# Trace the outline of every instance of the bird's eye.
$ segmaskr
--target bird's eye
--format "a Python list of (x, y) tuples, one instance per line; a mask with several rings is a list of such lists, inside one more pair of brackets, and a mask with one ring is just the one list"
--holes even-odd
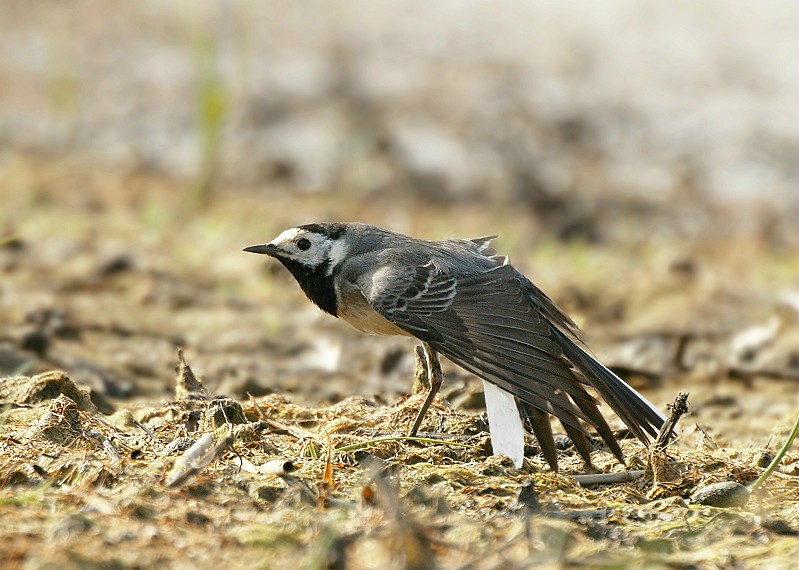
[(297, 248), (304, 251), (307, 250), (311, 247), (311, 241), (306, 238), (302, 238), (297, 241)]

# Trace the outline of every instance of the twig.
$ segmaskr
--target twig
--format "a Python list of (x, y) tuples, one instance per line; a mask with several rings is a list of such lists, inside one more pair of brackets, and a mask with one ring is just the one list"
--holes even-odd
[(157, 441), (155, 434), (139, 421), (135, 419), (132, 420), (133, 425), (134, 425), (144, 432), (147, 437), (152, 441)]
[(760, 377), (781, 380), (799, 380), (799, 374), (786, 370), (746, 368), (744, 367), (730, 367), (726, 369), (728, 374), (731, 378), (752, 379), (750, 378)]
[(234, 441), (233, 437), (226, 437), (215, 443), (213, 434), (207, 433), (200, 437), (201, 438), (177, 460), (171, 472), (166, 480), (166, 486), (171, 487), (178, 485), (204, 468), (223, 453)]
[(239, 456), (233, 463), (244, 472), (264, 475), (277, 476), (288, 474), (296, 468), (292, 461), (284, 459), (278, 459), (272, 460), (260, 465), (255, 465), (244, 457)]
[[(420, 437), (434, 439), (436, 440), (446, 438), (452, 440), (468, 441), (475, 439), (476, 435), (474, 434), (455, 434), (438, 431), (420, 431), (416, 437)], [(367, 436), (376, 437), (391, 436), (397, 434), (396, 430), (365, 428), (358, 431)]]
[(435, 439), (431, 438), (406, 436), (390, 436), (367, 440), (347, 445), (334, 449), (335, 452), (342, 452), (351, 451), (370, 444), (391, 441), (413, 441), (427, 443), (438, 444), (477, 449), (477, 447), (460, 442)]
[(206, 388), (193, 372), (190, 366), (187, 362), (182, 348), (178, 348), (178, 357), (179, 361), (177, 378), (176, 379), (175, 394), (177, 399), (183, 399), (193, 396), (199, 396), (203, 397), (208, 395)]
[(431, 569), (435, 567), (431, 562), (434, 558), (431, 528), (416, 521), (414, 516), (405, 510), (398, 494), (399, 488), (399, 481), (388, 477), (385, 471), (379, 468), (377, 464), (371, 463), (371, 482), (374, 487), (376, 502), (381, 507), (393, 524), (389, 531), (399, 544), (398, 552), (400, 556), (400, 567), (419, 569)]
[(680, 417), (688, 411), (687, 400), (688, 402), (688, 393), (681, 392), (677, 396), (673, 404), (669, 407), (671, 411), (671, 415), (662, 426), (652, 446), (655, 451), (665, 451), (673, 434)]
[(264, 420), (266, 419), (266, 415), (258, 404), (254, 396), (248, 392), (247, 395), (249, 399), (251, 404), (255, 410), (258, 415), (259, 419)]
[(262, 421), (273, 427), (282, 430), (284, 430), (298, 439), (315, 439), (319, 437), (317, 434), (299, 427), (289, 425), (267, 418)]
[(618, 473), (607, 473), (591, 474), (577, 475), (573, 476), (574, 481), (583, 486), (620, 483), (628, 482), (636, 480), (642, 477), (646, 471), (642, 470), (631, 470)]

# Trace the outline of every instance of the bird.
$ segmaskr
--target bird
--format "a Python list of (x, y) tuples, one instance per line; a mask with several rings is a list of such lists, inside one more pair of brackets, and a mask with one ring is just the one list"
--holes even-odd
[[(494, 454), (505, 431), (514, 432), (526, 427), (535, 436), (545, 460), (553, 471), (558, 471), (558, 454), (549, 417), (555, 416), (587, 465), (591, 467), (591, 429), (595, 430), (613, 455), (624, 465), (624, 456), (616, 437), (598, 407), (603, 400), (639, 440), (647, 445), (666, 419), (654, 405), (596, 359), (588, 349), (575, 322), (542, 291), (490, 245), (495, 235), (470, 239), (454, 238), (436, 241), (415, 238), (361, 222), (308, 223), (287, 229), (269, 242), (244, 248), (245, 252), (268, 255), (278, 260), (293, 276), (309, 300), (326, 312), (369, 334), (413, 336), (421, 342), (430, 389), (410, 432), (415, 435), (443, 380), (439, 354), (483, 380)], [(523, 454), (523, 433), (508, 435), (500, 445), (519, 468)]]

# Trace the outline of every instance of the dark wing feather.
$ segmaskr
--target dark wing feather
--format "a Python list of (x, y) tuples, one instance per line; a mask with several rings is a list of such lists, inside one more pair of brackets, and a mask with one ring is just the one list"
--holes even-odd
[[(473, 275), (455, 277), (440, 269), (431, 262), (411, 272), (398, 273), (395, 280), (383, 273), (381, 284), (371, 284), (367, 298), (374, 308), (390, 321), (430, 345), (436, 350), (467, 370), (513, 394), (539, 411), (554, 415), (563, 423), (584, 458), (589, 447), (585, 437), (579, 437), (586, 431), (581, 421), (592, 425), (619, 459), (623, 461), (621, 451), (610, 429), (598, 409), (596, 399), (585, 389), (586, 379), (564, 352), (563, 342), (573, 343), (545, 318), (556, 313), (540, 309), (530, 297), (528, 281), (508, 264)], [(540, 417), (536, 416), (536, 435), (548, 439)], [(540, 443), (550, 457), (552, 446), (548, 440)]]
[[(516, 276), (520, 281), (525, 294), (533, 306), (542, 315), (573, 339), (585, 345), (580, 333), (579, 329), (572, 319), (564, 312), (542, 291), (523, 275), (516, 272)], [(495, 259), (500, 264), (510, 264), (507, 257), (498, 255), (495, 249), (490, 246), (492, 240), (499, 236), (492, 235), (465, 240), (477, 246), (478, 252), (487, 257)]]

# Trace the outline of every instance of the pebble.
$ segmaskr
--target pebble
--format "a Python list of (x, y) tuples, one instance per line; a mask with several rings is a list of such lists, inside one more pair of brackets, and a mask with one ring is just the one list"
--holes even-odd
[(723, 508), (734, 507), (742, 507), (746, 505), (749, 499), (750, 493), (749, 489), (739, 483), (731, 481), (725, 481), (708, 485), (700, 488), (691, 495), (690, 502), (692, 503)]

